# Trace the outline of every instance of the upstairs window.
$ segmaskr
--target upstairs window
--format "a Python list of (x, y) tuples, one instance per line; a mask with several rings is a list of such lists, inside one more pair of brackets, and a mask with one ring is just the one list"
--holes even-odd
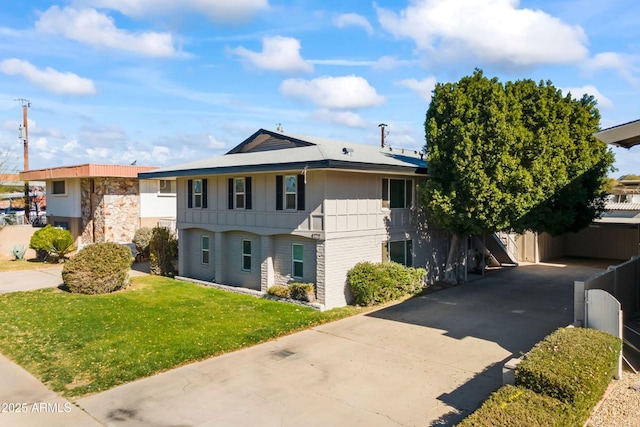
[(170, 194), (172, 195), (176, 193), (176, 181), (174, 180), (161, 180), (163, 179), (159, 180), (159, 194), (165, 194), (169, 195)]
[(60, 181), (53, 181), (52, 184), (52, 194), (55, 195), (65, 195), (66, 193), (66, 184), (64, 180)]
[(242, 178), (228, 178), (228, 210), (237, 209), (252, 209), (252, 177), (244, 177)]
[(297, 176), (284, 176), (285, 188), (285, 209), (289, 210), (293, 210), (297, 209)]
[(301, 175), (290, 175), (288, 176), (276, 175), (276, 210), (305, 210), (305, 177)]
[(408, 208), (412, 206), (413, 190), (413, 180), (409, 179), (390, 179), (384, 178), (382, 181), (382, 206), (385, 208)]
[(188, 208), (207, 208), (207, 202), (208, 198), (207, 195), (208, 179), (189, 179), (188, 182), (188, 189), (187, 202)]

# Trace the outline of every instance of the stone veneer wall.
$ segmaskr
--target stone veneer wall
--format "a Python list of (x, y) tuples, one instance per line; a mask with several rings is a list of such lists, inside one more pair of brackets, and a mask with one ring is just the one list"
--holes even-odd
[[(99, 177), (97, 178), (82, 178), (81, 183), (81, 210), (83, 231), (81, 239), (82, 243), (103, 242), (107, 241), (118, 242), (130, 242), (133, 238), (135, 231), (139, 226), (139, 181), (135, 178), (115, 178)], [(93, 194), (91, 191), (93, 179)]]

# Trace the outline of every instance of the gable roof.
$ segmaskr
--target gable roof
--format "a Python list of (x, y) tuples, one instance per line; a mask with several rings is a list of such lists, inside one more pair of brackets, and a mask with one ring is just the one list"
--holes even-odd
[(635, 145), (640, 144), (640, 120), (637, 120), (630, 122), (605, 129), (594, 134), (594, 136), (603, 142), (628, 149)]
[(426, 162), (418, 152), (414, 151), (385, 148), (362, 144), (338, 141), (314, 137), (276, 132), (260, 129), (224, 155), (154, 170), (140, 174), (139, 178), (158, 178), (197, 175), (207, 175), (310, 169), (341, 169), (367, 171), (381, 171), (405, 173), (426, 174)]

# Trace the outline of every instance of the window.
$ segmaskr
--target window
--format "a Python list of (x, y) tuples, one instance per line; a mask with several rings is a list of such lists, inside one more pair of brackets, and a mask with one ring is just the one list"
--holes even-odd
[(242, 270), (245, 271), (250, 271), (251, 269), (251, 241), (249, 240), (242, 240)]
[(65, 195), (66, 193), (66, 188), (65, 181), (53, 181), (52, 184), (52, 194), (55, 195)]
[(245, 182), (244, 178), (235, 178), (235, 209), (245, 209)]
[(390, 179), (384, 178), (382, 181), (382, 206), (385, 208), (406, 208), (411, 207), (412, 203), (413, 189), (413, 181), (409, 179), (408, 180), (400, 179)]
[(252, 209), (252, 177), (244, 177), (242, 178), (228, 178), (228, 210), (237, 209)]
[(297, 199), (297, 176), (285, 176), (285, 209), (289, 210), (292, 209), (296, 209), (297, 207), (296, 199)]
[(294, 175), (288, 176), (276, 175), (276, 210), (305, 210), (305, 175)]
[(66, 230), (70, 230), (69, 225), (69, 223), (65, 221), (54, 221), (54, 227)]
[(209, 264), (210, 256), (210, 241), (209, 236), (203, 236), (205, 235), (201, 236), (201, 263), (207, 265)]
[(383, 261), (389, 261), (398, 263), (409, 267), (413, 267), (412, 250), (412, 240), (405, 240), (403, 241), (391, 241), (383, 244)]
[(187, 208), (207, 208), (207, 189), (208, 179), (189, 179), (187, 184), (188, 188), (187, 201)]
[(303, 245), (299, 244), (292, 244), (292, 268), (293, 274), (292, 274), (294, 278), (303, 278)]
[(159, 193), (162, 194), (175, 194), (176, 192), (176, 181), (174, 180), (161, 180), (163, 179), (159, 180)]

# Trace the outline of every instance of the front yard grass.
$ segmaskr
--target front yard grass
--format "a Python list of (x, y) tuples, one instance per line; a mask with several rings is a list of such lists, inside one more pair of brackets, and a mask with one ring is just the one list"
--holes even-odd
[(35, 259), (12, 260), (4, 259), (0, 259), (0, 272), (10, 271), (29, 270), (45, 268), (53, 267), (62, 264), (57, 264), (45, 263), (34, 258)]
[(126, 290), (111, 294), (97, 296), (72, 294), (55, 289), (0, 294), (0, 351), (28, 370), (55, 391), (67, 397), (78, 397), (103, 390), (185, 364), (249, 346), (313, 326), (353, 315), (364, 310), (351, 307), (320, 312), (310, 308), (232, 293), (156, 276), (134, 278), (134, 284)]

